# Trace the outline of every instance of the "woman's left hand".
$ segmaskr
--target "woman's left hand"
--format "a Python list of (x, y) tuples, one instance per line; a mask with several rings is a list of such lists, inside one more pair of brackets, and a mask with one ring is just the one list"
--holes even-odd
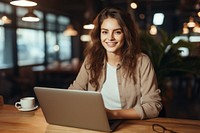
[(115, 119), (116, 116), (114, 115), (117, 115), (115, 110), (106, 109), (106, 113), (108, 118), (111, 119)]
[(128, 109), (114, 110), (106, 109), (106, 113), (108, 118), (111, 119), (141, 119), (138, 113), (133, 109)]

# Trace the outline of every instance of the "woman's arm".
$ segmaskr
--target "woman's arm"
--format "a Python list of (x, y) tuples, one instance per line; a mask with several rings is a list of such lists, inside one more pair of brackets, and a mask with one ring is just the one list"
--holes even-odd
[(140, 88), (140, 92), (141, 96), (140, 101), (134, 108), (139, 114), (140, 112), (141, 119), (152, 118), (156, 117), (158, 116), (160, 111), (162, 108), (161, 98), (160, 93), (161, 92), (160, 89), (158, 89), (157, 79), (154, 70), (153, 66), (149, 58), (149, 57), (144, 55), (138, 63), (140, 64), (139, 66), (140, 80), (140, 84), (141, 84)]
[(112, 110), (106, 109), (106, 112), (109, 119), (141, 119), (141, 118), (137, 112), (133, 109), (128, 109), (116, 110)]

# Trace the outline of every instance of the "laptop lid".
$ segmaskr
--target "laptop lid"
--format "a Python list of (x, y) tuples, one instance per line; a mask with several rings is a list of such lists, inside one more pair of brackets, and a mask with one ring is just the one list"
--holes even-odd
[(64, 126), (68, 126), (82, 128), (94, 130), (104, 131), (109, 132), (107, 131), (112, 131), (118, 126), (119, 122), (112, 124), (115, 126), (110, 127), (108, 119), (105, 110), (101, 93), (92, 91), (69, 90), (65, 89), (54, 88), (40, 87), (34, 87), (34, 89), (35, 93), (40, 105), (46, 120), (49, 124), (59, 125)]

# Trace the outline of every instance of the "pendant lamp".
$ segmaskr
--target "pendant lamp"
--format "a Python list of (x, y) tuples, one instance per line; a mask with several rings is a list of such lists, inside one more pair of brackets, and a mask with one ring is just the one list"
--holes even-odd
[(31, 9), (28, 9), (28, 13), (24, 15), (26, 16), (22, 17), (23, 22), (24, 21), (31, 22), (38, 22), (40, 19), (34, 14), (33, 9), (29, 8)]
[(78, 33), (73, 27), (72, 25), (68, 25), (66, 29), (63, 33), (65, 36), (76, 36)]
[(187, 24), (188, 27), (191, 28), (195, 27), (194, 17), (193, 19), (193, 17), (189, 17), (189, 22)]
[(3, 15), (0, 19), (0, 25), (9, 24), (13, 21), (5, 15)]
[(32, 7), (37, 5), (37, 3), (32, 0), (13, 0), (9, 3), (12, 5), (24, 7)]

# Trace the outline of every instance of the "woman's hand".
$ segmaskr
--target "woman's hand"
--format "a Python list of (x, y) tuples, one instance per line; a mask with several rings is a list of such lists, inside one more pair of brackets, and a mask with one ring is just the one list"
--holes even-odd
[(107, 117), (110, 119), (115, 119), (116, 115), (117, 115), (115, 110), (112, 110), (106, 109)]
[(109, 119), (141, 119), (141, 118), (137, 112), (133, 109), (129, 109), (115, 110), (106, 109), (106, 112)]

